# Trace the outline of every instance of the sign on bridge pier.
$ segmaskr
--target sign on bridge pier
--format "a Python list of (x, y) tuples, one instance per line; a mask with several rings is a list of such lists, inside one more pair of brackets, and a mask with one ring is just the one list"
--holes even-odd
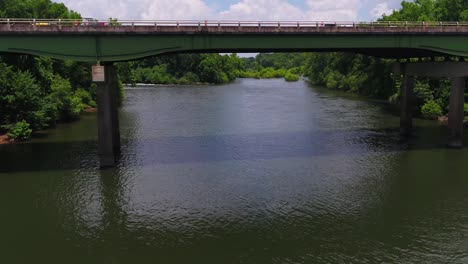
[(105, 66), (97, 65), (93, 66), (92, 67), (92, 81), (95, 82), (105, 82)]

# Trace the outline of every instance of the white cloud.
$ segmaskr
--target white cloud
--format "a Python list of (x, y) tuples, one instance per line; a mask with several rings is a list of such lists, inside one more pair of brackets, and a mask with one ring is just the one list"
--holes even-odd
[(399, 5), (400, 0), (303, 0), (304, 5), (295, 6), (288, 0), (240, 0), (229, 6), (221, 0), (217, 3), (209, 5), (207, 0), (78, 0), (54, 0), (65, 4), (69, 7), (87, 17), (101, 18), (116, 17), (122, 19), (166, 19), (222, 19), (245, 20), (297, 20), (320, 21), (348, 21), (362, 19), (366, 20), (378, 18), (384, 13), (388, 13)]
[(379, 3), (370, 11), (370, 15), (374, 18), (380, 18), (384, 14), (388, 15), (392, 13), (393, 9), (389, 7), (389, 3), (387, 2), (381, 2), (383, 3)]
[(361, 7), (361, 0), (307, 0), (307, 4), (309, 8), (307, 13), (309, 20), (313, 20), (317, 21), (321, 20), (328, 21), (350, 21), (357, 20), (358, 18), (359, 11)]
[(140, 16), (144, 19), (149, 20), (171, 20), (175, 19), (179, 20), (202, 19), (208, 19), (214, 17), (214, 10), (207, 5), (204, 1), (200, 0), (159, 0), (155, 1), (150, 1), (147, 10)]
[(305, 13), (301, 10), (295, 6), (283, 0), (243, 0), (239, 2), (230, 6), (228, 10), (223, 11), (219, 14), (222, 19), (249, 20), (303, 20), (305, 17)]
[(113, 17), (123, 19), (165, 20), (176, 19), (180, 20), (187, 19), (202, 19), (216, 17), (215, 11), (211, 8), (202, 0), (116, 0), (56, 0), (56, 2), (63, 2), (70, 8), (80, 13), (86, 17), (92, 17), (102, 19)]
[(220, 17), (224, 19), (239, 19), (262, 20), (285, 20), (332, 21), (344, 21), (357, 20), (361, 4), (361, 0), (306, 0), (307, 10), (302, 10), (285, 0), (243, 0), (235, 4), (231, 5), (229, 9), (220, 13)]
[(62, 2), (68, 7), (73, 10), (77, 11), (85, 17), (92, 17), (101, 19), (105, 19), (110, 17), (114, 17), (128, 19), (142, 19), (141, 15), (144, 11), (150, 0), (78, 0), (80, 1), (72, 0), (56, 0), (56, 2)]

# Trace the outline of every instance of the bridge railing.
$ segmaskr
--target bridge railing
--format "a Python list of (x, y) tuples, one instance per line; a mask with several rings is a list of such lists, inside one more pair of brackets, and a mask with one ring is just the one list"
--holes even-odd
[(91, 27), (106, 26), (125, 26), (138, 27), (138, 26), (171, 27), (257, 27), (261, 28), (266, 27), (319, 27), (379, 27), (386, 28), (445, 27), (449, 27), (468, 26), (468, 22), (444, 21), (437, 22), (431, 21), (425, 22), (403, 21), (378, 21), (372, 22), (340, 21), (247, 21), (225, 20), (120, 20), (98, 19), (28, 19), (6, 18), (0, 18), (0, 25), (21, 25), (44, 26), (87, 26)]

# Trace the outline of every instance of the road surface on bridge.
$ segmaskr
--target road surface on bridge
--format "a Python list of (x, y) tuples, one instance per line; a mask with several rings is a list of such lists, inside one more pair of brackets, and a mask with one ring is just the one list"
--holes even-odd
[(256, 21), (153, 21), (63, 20), (23, 19), (0, 19), (0, 52), (20, 53), (38, 55), (61, 59), (84, 61), (122, 61), (169, 53), (229, 52), (332, 51), (351, 52), (387, 58), (400, 58), (446, 56), (468, 56), (468, 23), (450, 22), (373, 22), (273, 21), (260, 22)]

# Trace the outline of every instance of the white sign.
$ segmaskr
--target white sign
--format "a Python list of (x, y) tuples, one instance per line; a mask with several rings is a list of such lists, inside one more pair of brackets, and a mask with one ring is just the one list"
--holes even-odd
[(105, 71), (104, 66), (92, 66), (92, 81), (95, 82), (105, 82)]

